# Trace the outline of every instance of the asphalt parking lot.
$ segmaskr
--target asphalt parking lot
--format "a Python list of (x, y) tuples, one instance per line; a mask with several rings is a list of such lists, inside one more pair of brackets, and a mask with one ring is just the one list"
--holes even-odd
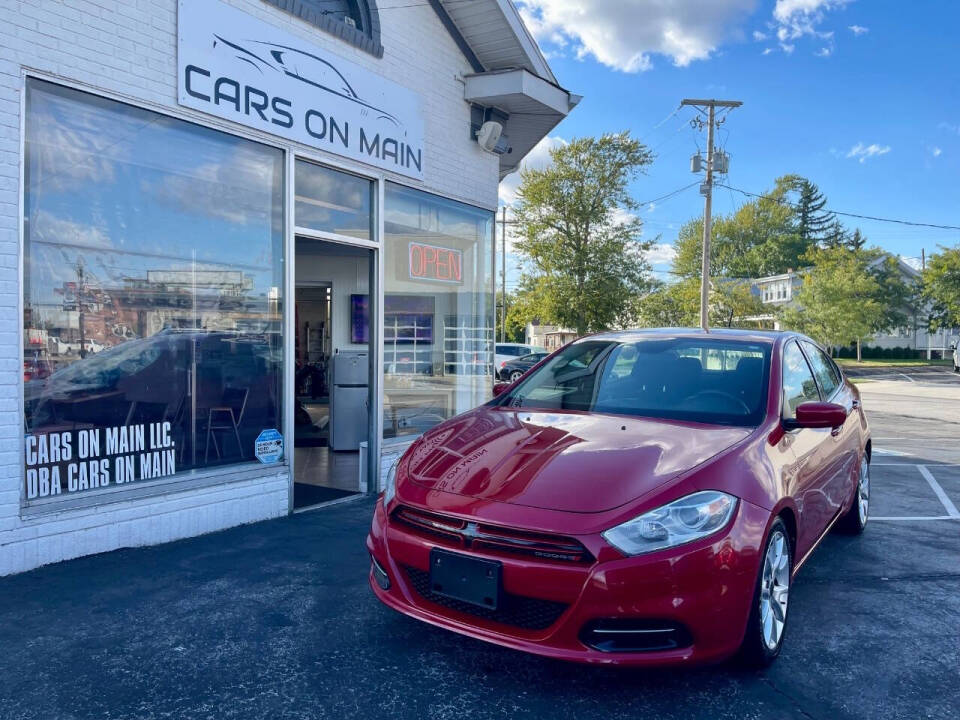
[(792, 590), (786, 645), (779, 662), (764, 672), (746, 671), (734, 665), (656, 672), (584, 667), (526, 656), (426, 626), (378, 605), (367, 587), (367, 560), (363, 542), (372, 505), (362, 500), (162, 546), (124, 550), (59, 564), (0, 581), (0, 718), (512, 718), (817, 718), (954, 718), (960, 703), (960, 426), (960, 379), (908, 380), (879, 378), (860, 385), (876, 444), (873, 468), (872, 520), (863, 537), (829, 536), (803, 569)]

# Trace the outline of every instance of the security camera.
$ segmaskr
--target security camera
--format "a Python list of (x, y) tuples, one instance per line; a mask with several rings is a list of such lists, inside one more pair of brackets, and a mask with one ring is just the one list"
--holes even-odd
[(503, 125), (495, 121), (489, 120), (484, 122), (477, 133), (477, 141), (479, 146), (484, 150), (488, 152), (494, 152), (503, 131)]

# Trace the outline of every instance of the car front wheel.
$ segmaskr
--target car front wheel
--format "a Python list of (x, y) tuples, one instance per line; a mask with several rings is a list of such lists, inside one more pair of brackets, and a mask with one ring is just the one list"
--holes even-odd
[(762, 557), (749, 619), (741, 650), (742, 659), (751, 667), (765, 667), (774, 661), (781, 651), (786, 624), (792, 568), (792, 550), (788, 533), (784, 522), (778, 517), (774, 522), (769, 532)]
[(509, 378), (509, 382), (515, 382), (523, 375), (523, 371), (515, 370), (510, 373)]
[(858, 475), (858, 479), (854, 498), (850, 508), (840, 519), (837, 523), (837, 528), (842, 532), (855, 535), (861, 534), (864, 530), (869, 517), (870, 479), (869, 461), (865, 452), (861, 459)]

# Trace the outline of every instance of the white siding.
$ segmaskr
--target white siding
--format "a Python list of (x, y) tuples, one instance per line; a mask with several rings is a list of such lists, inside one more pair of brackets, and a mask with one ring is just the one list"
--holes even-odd
[[(162, 542), (285, 514), (287, 510), (288, 477), (285, 469), (264, 469), (257, 478), (241, 472), (230, 482), (158, 496), (22, 518), (20, 505), (22, 417), (21, 406), (19, 232), (20, 141), (22, 72), (24, 68), (50, 73), (71, 82), (118, 94), (137, 102), (167, 107), (184, 117), (203, 118), (197, 113), (182, 112), (176, 105), (176, 0), (0, 0), (0, 291), (0, 575), (26, 570), (47, 563), (122, 547)], [(483, 152), (469, 139), (469, 107), (463, 99), (461, 76), (471, 69), (428, 5), (422, 4), (381, 13), (383, 56), (380, 60), (257, 0), (233, 0), (229, 3), (412, 89), (422, 96), (426, 122), (425, 181), (412, 185), (492, 209), (497, 203), (498, 158)], [(226, 125), (203, 117), (210, 125)]]

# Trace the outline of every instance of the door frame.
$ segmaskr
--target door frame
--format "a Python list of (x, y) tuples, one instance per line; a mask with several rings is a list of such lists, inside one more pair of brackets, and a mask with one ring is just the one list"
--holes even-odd
[[(382, 438), (383, 408), (382, 384), (383, 380), (383, 305), (382, 301), (384, 270), (382, 240), (384, 232), (383, 222), (384, 174), (375, 172), (365, 173), (352, 166), (338, 163), (326, 157), (292, 151), (286, 152), (285, 212), (284, 257), (288, 259), (284, 271), (285, 296), (283, 324), (284, 383), (284, 435), (287, 439), (286, 461), (288, 472), (288, 513), (293, 513), (295, 468), (294, 436), (295, 348), (296, 237), (301, 237), (351, 246), (368, 250), (369, 341), (368, 346), (369, 370), (368, 400), (369, 404), (367, 453), (365, 458), (367, 494), (377, 494), (379, 490), (379, 469)], [(366, 240), (297, 226), (295, 219), (295, 172), (298, 159), (363, 178), (371, 181), (371, 221), (372, 239)]]

